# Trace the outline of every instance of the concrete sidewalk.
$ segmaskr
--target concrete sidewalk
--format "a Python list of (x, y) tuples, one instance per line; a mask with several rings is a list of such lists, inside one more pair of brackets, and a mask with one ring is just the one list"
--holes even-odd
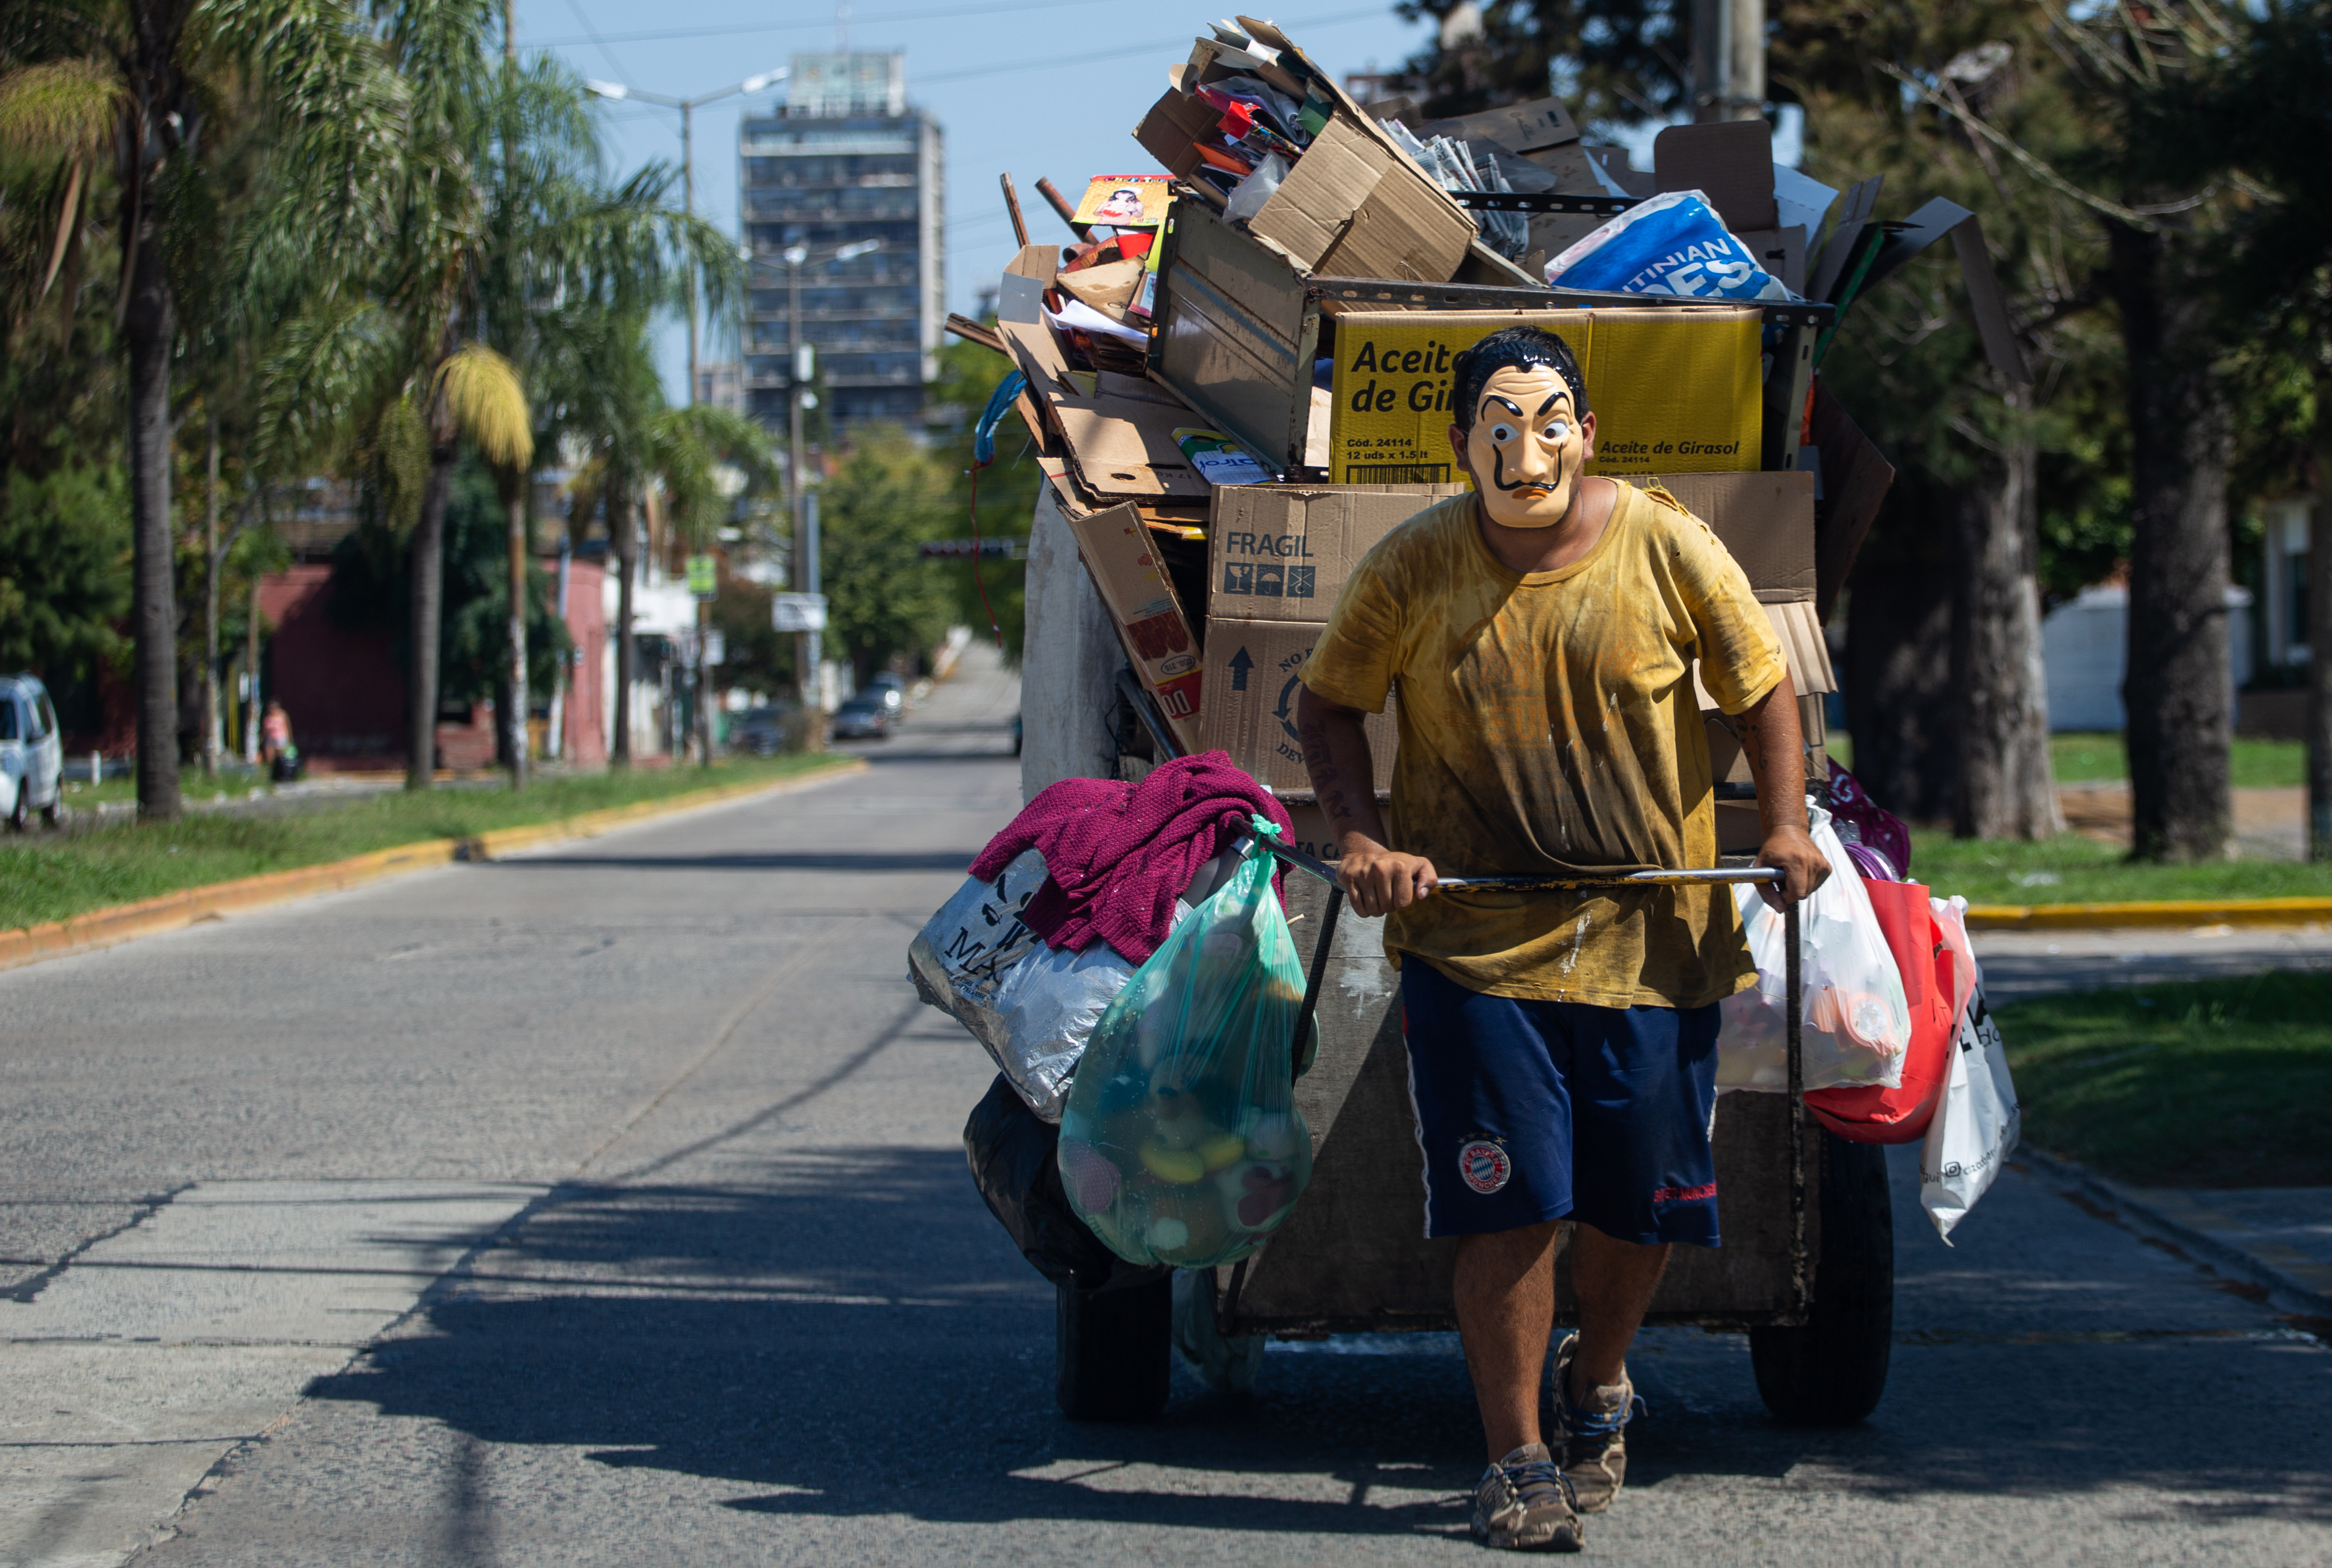
[(2332, 969), (2332, 928), (2247, 928), (2211, 925), (2183, 929), (2157, 927), (2030, 932), (1974, 931), (1970, 936), (1983, 974), (1988, 999), (1997, 1004), (2050, 993), (2160, 983), (2238, 977), (2276, 969)]
[(2320, 1337), (2323, 1324), (2332, 1321), (2332, 1187), (2308, 1187), (2212, 1190), (2134, 1187), (2103, 1178), (2079, 1164), (2025, 1145), (2012, 1158), (2064, 1193), (2103, 1209), (2139, 1233), (2162, 1241), (2220, 1274), (2262, 1292), (2265, 1305), (2308, 1320)]
[[(2214, 1269), (2271, 1292), (2286, 1310), (2332, 1319), (2332, 1188), (2313, 1187), (2205, 1190), (2133, 1187), (2108, 1181), (2074, 1163), (2026, 1149), (2018, 1154), (2053, 1183), (2117, 1212), (2135, 1228), (2180, 1248)], [(1990, 1002), (1998, 1004), (2054, 993), (2173, 982), (2235, 978), (2271, 970), (2332, 970), (2332, 929), (2244, 930), (2220, 925), (2183, 931), (2156, 928), (2024, 933), (1972, 933)]]

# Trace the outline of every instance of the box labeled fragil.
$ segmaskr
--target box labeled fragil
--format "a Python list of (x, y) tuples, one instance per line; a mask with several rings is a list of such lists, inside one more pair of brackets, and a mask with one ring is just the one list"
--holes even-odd
[(1444, 498), (1467, 492), (1464, 485), (1448, 485), (1248, 486), (1218, 488), (1211, 499), (1209, 531), (1209, 612), (1212, 616), (1253, 620), (1325, 622), (1354, 566), (1383, 537)]
[(1473, 311), (1365, 311), (1336, 315), (1329, 462), (1337, 482), (1448, 483), (1466, 480), (1448, 445), (1455, 356), (1494, 331), (1512, 326), (1537, 326), (1563, 337), (1579, 361), (1597, 423), (1596, 451), (1587, 471), (1610, 475), (1754, 470), (1760, 463), (1762, 318), (1755, 307)]
[(1129, 503), (1083, 515), (1072, 507), (1061, 508), (1085, 565), (1126, 646), (1134, 669), (1161, 706), (1186, 750), (1203, 750), (1200, 727), (1202, 678), (1196, 639), (1136, 508)]
[[(1199, 727), (1205, 749), (1226, 750), (1234, 762), (1276, 792), (1308, 791), (1313, 788), (1295, 720), (1303, 669), (1324, 627), (1317, 623), (1281, 621), (1245, 621), (1210, 616), (1205, 667), (1208, 698)], [(1377, 789), (1389, 789), (1397, 739), (1393, 703), (1389, 700), (1384, 713), (1365, 718)]]

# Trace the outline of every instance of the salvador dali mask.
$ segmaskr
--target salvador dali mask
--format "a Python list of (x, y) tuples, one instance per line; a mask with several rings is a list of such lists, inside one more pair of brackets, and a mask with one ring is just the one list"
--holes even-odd
[(1555, 527), (1570, 514), (1592, 436), (1592, 415), (1583, 421), (1575, 414), (1572, 391), (1561, 373), (1551, 366), (1498, 368), (1486, 381), (1476, 408), (1471, 432), (1451, 431), (1452, 445), (1471, 475), (1489, 520), (1509, 528), (1532, 529)]

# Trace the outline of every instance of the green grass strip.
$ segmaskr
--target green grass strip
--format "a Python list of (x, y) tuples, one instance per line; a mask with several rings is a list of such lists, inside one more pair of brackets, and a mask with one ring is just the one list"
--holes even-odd
[(2155, 984), (2040, 998), (2004, 1006), (1998, 1012), (2031, 1142), (2131, 1185), (2203, 1187), (2332, 1185), (2332, 1139), (2325, 1136), (2324, 1108), (2332, 1099), (2332, 974), (2278, 972), (2241, 979)]
[(1910, 876), (1942, 896), (1961, 895), (1974, 904), (2039, 905), (2217, 898), (2332, 897), (2332, 865), (2250, 860), (2182, 865), (2133, 864), (2120, 849), (2073, 833), (2041, 841), (1956, 840), (1942, 831), (1914, 830)]
[[(2127, 781), (2128, 774), (2124, 738), (2119, 733), (2064, 732), (2050, 736), (2054, 775), (2060, 785)], [(2299, 787), (2305, 784), (2305, 746), (2301, 742), (2236, 738), (2230, 746), (2230, 781), (2234, 788)], [(1826, 751), (1845, 767), (1852, 769), (1852, 738), (1839, 733), (1826, 741)]]
[(171, 824), (110, 826), (85, 833), (0, 839), (0, 929), (22, 928), (191, 888), (327, 862), (394, 846), (542, 822), (720, 786), (783, 779), (849, 759), (830, 754), (723, 760), (709, 770), (693, 765), (609, 771), (599, 774), (538, 781), (520, 794), (498, 787), (443, 787), (420, 794), (397, 791), (339, 804), (261, 817), (190, 813)]

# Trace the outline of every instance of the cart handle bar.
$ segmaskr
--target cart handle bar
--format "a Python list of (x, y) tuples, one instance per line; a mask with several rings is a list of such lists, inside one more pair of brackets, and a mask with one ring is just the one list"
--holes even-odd
[(1654, 870), (1616, 877), (1526, 877), (1440, 878), (1438, 888), (1471, 890), (1501, 891), (1618, 889), (1644, 886), (1692, 886), (1716, 884), (1781, 883), (1785, 875), (1779, 868), (1756, 867), (1744, 869)]
[[(1642, 871), (1618, 877), (1524, 877), (1442, 878), (1438, 883), (1438, 888), (1467, 890), (1504, 891), (1616, 889), (1644, 887), (1750, 883), (1780, 883), (1784, 873), (1778, 868), (1756, 867), (1753, 868)], [(1281, 860), (1333, 886), (1342, 886), (1335, 869), (1304, 851), (1276, 841), (1266, 841), (1270, 851)]]

